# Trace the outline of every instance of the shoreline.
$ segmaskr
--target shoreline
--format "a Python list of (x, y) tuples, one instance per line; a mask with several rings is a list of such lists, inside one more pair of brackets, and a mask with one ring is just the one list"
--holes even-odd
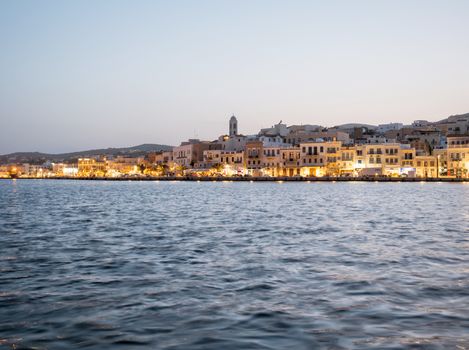
[(462, 183), (469, 182), (469, 178), (414, 178), (384, 177), (380, 176), (374, 177), (290, 177), (242, 177), (238, 176), (232, 177), (204, 177), (182, 176), (169, 176), (157, 177), (147, 176), (125, 177), (64, 177), (45, 177), (39, 178), (35, 177), (1, 178), (1, 180), (67, 180), (90, 181), (167, 181), (218, 182), (234, 181), (235, 182), (323, 182), (453, 182)]

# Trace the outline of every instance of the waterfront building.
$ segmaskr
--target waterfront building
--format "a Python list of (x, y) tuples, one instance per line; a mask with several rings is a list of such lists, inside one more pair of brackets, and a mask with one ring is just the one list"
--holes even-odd
[(119, 156), (114, 159), (107, 161), (107, 175), (113, 177), (117, 177), (121, 175), (137, 175), (142, 173), (143, 158), (125, 157)]
[(447, 170), (447, 175), (454, 177), (461, 177), (465, 178), (469, 177), (469, 135), (448, 135), (447, 140), (446, 162)]
[(175, 164), (173, 161), (173, 150), (169, 151), (166, 151), (155, 153), (151, 163), (152, 163), (152, 173), (159, 175), (170, 175), (174, 173), (175, 169)]
[(242, 175), (244, 174), (244, 152), (219, 150), (205, 150), (204, 152), (203, 161), (196, 164), (195, 167), (198, 170), (209, 172), (211, 174), (215, 174), (227, 176)]
[(326, 175), (335, 176), (339, 174), (340, 149), (342, 145), (342, 141), (332, 141), (326, 142), (322, 140), (317, 140), (319, 141), (302, 143), (299, 145), (300, 155), (301, 175), (306, 176), (321, 176)]
[(23, 163), (22, 165), (16, 166), (17, 167), (19, 176), (32, 177), (36, 177), (40, 178), (54, 176), (53, 167), (51, 162), (49, 167), (48, 163), (45, 165), (39, 165), (35, 164)]
[(434, 178), (438, 177), (438, 167), (437, 163), (438, 161), (436, 156), (421, 156), (417, 155), (415, 158), (416, 177), (428, 178), (429, 177)]
[(19, 177), (26, 174), (25, 173), (24, 168), (24, 164), (7, 164), (0, 166), (0, 177), (10, 178), (11, 177)]
[(171, 149), (171, 151), (166, 151), (162, 152), (162, 162), (163, 164), (167, 164), (170, 168), (174, 167), (174, 153)]
[(52, 163), (52, 171), (55, 177), (56, 176), (64, 176), (64, 171), (65, 164), (63, 163)]
[(12, 175), (11, 174), (9, 170), (9, 166), (7, 165), (0, 165), (0, 178), (8, 178)]
[[(280, 176), (281, 170), (280, 172), (282, 160), (280, 149), (281, 151), (281, 147), (265, 147), (265, 143), (262, 154), (261, 161), (263, 169), (262, 176)], [(286, 146), (287, 148), (290, 146)]]
[(222, 150), (220, 154), (220, 160), (223, 167), (222, 170), (222, 174), (226, 176), (245, 175), (244, 158), (245, 153), (242, 151), (228, 151)]
[(356, 162), (356, 147), (352, 146), (341, 146), (339, 153), (339, 175), (353, 176), (356, 175), (356, 168), (355, 170)]
[(75, 177), (78, 175), (78, 165), (76, 164), (64, 164), (63, 170), (63, 174), (64, 176)]
[(77, 164), (56, 163), (52, 163), (52, 172), (51, 176), (61, 176), (74, 177), (78, 175), (78, 168)]
[(78, 158), (78, 176), (89, 177), (98, 176), (96, 177), (105, 176), (107, 171), (107, 167), (106, 160), (99, 160), (92, 158)]
[(301, 152), (300, 147), (292, 147), (280, 149), (281, 158), (280, 169), (280, 176), (301, 176), (301, 166), (300, 162), (301, 156)]
[(253, 176), (261, 176), (263, 148), (263, 143), (260, 141), (247, 141), (245, 149), (244, 154), (246, 173)]
[(203, 153), (205, 150), (216, 149), (221, 149), (221, 145), (217, 142), (201, 141), (197, 139), (190, 139), (186, 142), (182, 142), (180, 146), (174, 147), (172, 151), (173, 155), (173, 161), (180, 172), (190, 168), (194, 167), (195, 163), (203, 161)]
[(397, 143), (386, 143), (384, 144), (369, 144), (358, 146), (356, 146), (355, 171), (358, 175), (375, 175), (398, 176), (402, 175), (411, 176), (415, 176), (415, 169), (413, 165), (413, 161), (415, 157), (415, 149), (410, 148), (410, 146)]

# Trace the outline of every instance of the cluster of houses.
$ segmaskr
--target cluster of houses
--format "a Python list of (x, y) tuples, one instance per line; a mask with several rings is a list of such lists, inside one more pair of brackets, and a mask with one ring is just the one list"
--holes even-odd
[(257, 135), (243, 135), (238, 132), (238, 121), (233, 115), (229, 121), (229, 132), (213, 141), (190, 139), (169, 151), (148, 153), (144, 158), (98, 156), (78, 159), (76, 163), (52, 163), (40, 165), (12, 164), (0, 167), (0, 177), (15, 174), (19, 176), (48, 177), (60, 176), (71, 177), (117, 177), (140, 176), (244, 176), (289, 177), (356, 176), (441, 177), (469, 178), (469, 114), (450, 117), (440, 122), (416, 121), (410, 125), (395, 123), (378, 125), (350, 124), (327, 128), (316, 125), (287, 125), (281, 122), (269, 128), (261, 129)]

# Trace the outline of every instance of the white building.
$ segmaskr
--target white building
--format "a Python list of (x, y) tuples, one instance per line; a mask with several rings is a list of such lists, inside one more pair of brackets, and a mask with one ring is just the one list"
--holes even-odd
[(403, 124), (401, 123), (389, 123), (385, 124), (379, 124), (376, 131), (383, 134), (386, 132), (393, 130), (400, 130), (403, 126)]

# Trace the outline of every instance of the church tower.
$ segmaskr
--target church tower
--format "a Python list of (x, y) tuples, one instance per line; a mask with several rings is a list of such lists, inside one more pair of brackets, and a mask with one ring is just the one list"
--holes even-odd
[(238, 123), (236, 118), (234, 115), (230, 118), (229, 123), (229, 136), (236, 136), (238, 133), (238, 129), (237, 125)]

